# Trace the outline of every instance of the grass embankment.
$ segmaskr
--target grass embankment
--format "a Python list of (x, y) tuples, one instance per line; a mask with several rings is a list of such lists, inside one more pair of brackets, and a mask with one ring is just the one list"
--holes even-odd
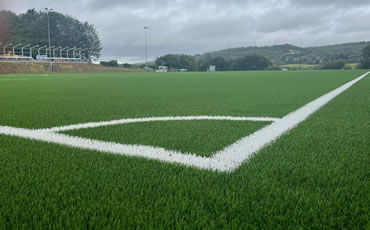
[[(370, 81), (368, 76), (339, 96), (300, 125), (257, 154), (248, 162), (231, 174), (210, 172), (151, 160), (106, 154), (0, 135), (0, 228), (122, 228), (205, 228), (312, 229), (369, 229), (370, 159), (370, 124)], [(281, 117), (323, 94), (360, 75), (363, 71), (328, 71), (298, 72), (188, 73), (168, 74), (85, 74), (53, 75), (55, 81), (35, 75), (26, 77), (21, 75), (0, 77), (0, 125), (33, 128), (48, 127), (75, 123), (133, 117), (184, 115), (204, 115), (264, 116)], [(199, 133), (228, 136), (234, 129), (222, 126), (199, 125), (190, 121), (180, 132), (185, 132), (189, 126), (194, 125)], [(118, 137), (120, 131), (134, 131), (136, 124), (126, 128), (91, 134), (100, 138), (107, 138), (126, 142)], [(154, 134), (144, 134), (144, 141), (155, 141), (158, 137), (158, 123), (153, 122), (153, 127), (136, 126)], [(179, 132), (179, 137), (185, 143), (189, 136)], [(140, 132), (132, 132), (136, 141), (140, 141)], [(195, 143), (195, 151), (202, 151), (201, 143)], [(177, 128), (167, 124), (168, 129)]]
[[(93, 64), (77, 63), (54, 63), (54, 71), (57, 72), (67, 73), (69, 72), (73, 73), (86, 72), (139, 72), (140, 70), (129, 69), (125, 68), (111, 67), (105, 67), (98, 65)], [(28, 73), (50, 73), (50, 63), (34, 63), (18, 62), (20, 63), (14, 62), (15, 63), (0, 62), (0, 74)]]

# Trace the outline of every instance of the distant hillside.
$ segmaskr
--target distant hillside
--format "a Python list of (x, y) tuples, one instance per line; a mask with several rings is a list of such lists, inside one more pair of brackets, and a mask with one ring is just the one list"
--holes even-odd
[(236, 57), (254, 54), (262, 55), (271, 60), (272, 63), (277, 65), (294, 64), (320, 64), (338, 60), (342, 60), (348, 63), (357, 63), (360, 61), (362, 49), (367, 45), (370, 44), (370, 42), (357, 42), (355, 43), (350, 43), (313, 47), (308, 47), (304, 48), (288, 44), (280, 45), (257, 47), (247, 47), (233, 48), (216, 51), (195, 56), (198, 58), (204, 57), (206, 55), (213, 57), (221, 56), (228, 60)]

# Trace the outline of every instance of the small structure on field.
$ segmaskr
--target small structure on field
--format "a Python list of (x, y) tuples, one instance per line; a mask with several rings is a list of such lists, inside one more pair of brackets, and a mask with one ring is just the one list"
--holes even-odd
[(168, 72), (168, 67), (166, 66), (160, 66), (159, 65), (158, 70), (155, 71), (157, 72)]
[(216, 70), (216, 66), (214, 65), (210, 65), (208, 71), (211, 72), (215, 72)]

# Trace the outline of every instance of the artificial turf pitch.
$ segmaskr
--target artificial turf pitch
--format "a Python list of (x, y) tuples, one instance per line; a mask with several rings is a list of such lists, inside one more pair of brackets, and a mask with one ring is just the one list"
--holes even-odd
[[(0, 228), (125, 228), (220, 228), (313, 229), (330, 228), (369, 229), (370, 159), (370, 77), (368, 76), (340, 95), (301, 124), (258, 153), (232, 173), (220, 173), (207, 171), (135, 157), (125, 157), (0, 135)], [(282, 117), (307, 103), (364, 73), (365, 71), (300, 71), (294, 72), (236, 72), (214, 73), (144, 73), (24, 75), (0, 75), (0, 125), (28, 128), (42, 128), (94, 121), (101, 121), (125, 118), (168, 116), (213, 115)], [(147, 144), (207, 156), (240, 138), (268, 124), (264, 122), (199, 121), (141, 123), (70, 131), (66, 134), (122, 143)]]

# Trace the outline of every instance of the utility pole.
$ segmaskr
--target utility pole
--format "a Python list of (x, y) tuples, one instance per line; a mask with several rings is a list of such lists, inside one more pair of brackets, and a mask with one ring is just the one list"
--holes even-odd
[(145, 37), (145, 58), (146, 72), (148, 70), (147, 57), (147, 29), (149, 29), (149, 27), (145, 26), (144, 25)]
[[(48, 37), (49, 49), (51, 49), (50, 47), (51, 47), (50, 31), (50, 25), (49, 12), (53, 10), (54, 9), (50, 9), (46, 8), (45, 9), (47, 13), (48, 31)], [(50, 64), (50, 71), (53, 72), (53, 67), (51, 58), (51, 56), (49, 60)], [(50, 57), (51, 55), (51, 50), (50, 51)]]

